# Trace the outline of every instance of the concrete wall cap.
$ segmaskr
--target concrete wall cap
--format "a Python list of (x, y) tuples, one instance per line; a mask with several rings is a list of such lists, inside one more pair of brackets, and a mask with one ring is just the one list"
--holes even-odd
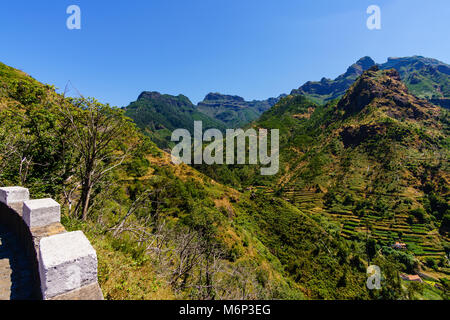
[(1, 202), (8, 205), (9, 204), (15, 203), (22, 202), (29, 200), (29, 190), (25, 188), (21, 187), (3, 187), (5, 188), (0, 188), (0, 202)]
[(39, 209), (45, 207), (60, 207), (60, 204), (54, 200), (50, 198), (45, 198), (47, 199), (41, 199), (24, 201), (24, 206), (25, 206), (32, 210)]
[(40, 251), (43, 265), (47, 268), (53, 267), (69, 261), (74, 261), (82, 257), (88, 256), (95, 256), (96, 260), (96, 252), (87, 238), (82, 231), (76, 231), (74, 232), (64, 233), (44, 238), (40, 242)]
[(23, 213), (22, 215), (25, 222), (30, 228), (42, 227), (47, 226), (54, 223), (60, 222), (61, 212), (60, 206), (57, 202), (52, 199), (41, 199), (37, 200), (33, 200), (25, 201), (23, 205)]
[(40, 243), (39, 254), (40, 258), (39, 263), (39, 270), (42, 295), (45, 300), (51, 299), (58, 296), (98, 282), (97, 275), (98, 262), (95, 250), (82, 231), (73, 232), (60, 234), (41, 239)]
[[(37, 294), (45, 300), (53, 299), (58, 300), (78, 300), (82, 299), (97, 300), (104, 300), (103, 295), (98, 284), (98, 261), (96, 251), (82, 231), (67, 232), (60, 223), (61, 217), (61, 205), (51, 198), (46, 199), (30, 200), (29, 190), (22, 187), (1, 187), (0, 192), (0, 202), (6, 205), (4, 213), (0, 211), (0, 215), (6, 214), (6, 223), (12, 222), (11, 227), (17, 229), (23, 239), (28, 242), (30, 250), (35, 251), (36, 255), (31, 253), (30, 258), (37, 269), (33, 274), (40, 283), (41, 295)], [(36, 283), (35, 291), (39, 290), (39, 285)]]

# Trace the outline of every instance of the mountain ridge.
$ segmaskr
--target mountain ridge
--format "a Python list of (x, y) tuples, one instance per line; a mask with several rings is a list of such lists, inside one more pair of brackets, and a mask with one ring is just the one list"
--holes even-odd
[[(243, 127), (256, 120), (265, 112), (269, 110), (287, 95), (282, 94), (276, 98), (269, 98), (265, 100), (258, 100), (246, 101), (243, 97), (215, 92), (208, 93), (202, 101), (195, 105), (185, 96), (181, 94), (176, 96), (162, 94), (158, 92), (143, 91), (139, 96), (137, 100), (126, 107), (127, 115), (133, 119), (143, 131), (147, 133), (161, 148), (166, 148), (172, 145), (170, 141), (170, 131), (179, 128), (185, 128), (192, 132), (194, 119), (204, 121), (205, 128), (216, 128), (220, 130)], [(363, 73), (372, 67), (376, 66), (383, 70), (394, 68), (411, 93), (420, 98), (426, 99), (432, 103), (450, 109), (450, 66), (436, 59), (418, 56), (395, 58), (390, 56), (385, 63), (378, 64), (368, 56), (364, 56), (347, 68), (346, 72), (333, 79), (323, 78), (319, 81), (309, 81), (297, 89), (291, 90), (291, 95), (303, 95), (317, 104), (321, 105), (342, 97), (346, 92)]]
[(179, 128), (188, 129), (192, 134), (194, 126), (194, 121), (202, 121), (205, 129), (211, 128), (226, 129), (223, 123), (198, 111), (195, 105), (185, 96), (181, 94), (176, 96), (167, 94), (162, 94), (156, 91), (143, 91), (138, 97), (136, 101), (132, 102), (126, 107), (124, 107), (125, 115), (131, 118), (142, 131), (147, 135), (161, 148), (165, 149), (173, 145), (171, 141), (171, 132)]
[(385, 63), (378, 64), (371, 58), (367, 56), (360, 59), (346, 70), (347, 71), (333, 80), (332, 79), (322, 78), (320, 82), (316, 81), (309, 81), (297, 89), (292, 89), (291, 94), (303, 94), (316, 103), (323, 104), (344, 95), (345, 91), (349, 89), (357, 77), (361, 76), (363, 72), (376, 65), (381, 69), (385, 70), (393, 68), (399, 72), (401, 78), (409, 88), (413, 94), (421, 98), (434, 99), (434, 103), (447, 105), (445, 99), (450, 97), (450, 66), (436, 59), (419, 56), (405, 57), (397, 58), (389, 57)]
[(229, 128), (235, 128), (240, 127), (258, 118), (261, 114), (275, 105), (282, 96), (275, 98), (269, 98), (265, 100), (257, 100), (247, 101), (242, 97), (235, 95), (228, 95), (217, 93), (208, 93), (203, 100), (204, 101), (199, 102), (197, 106), (198, 110), (210, 116), (211, 117), (221, 121)]
[(176, 95), (163, 94), (156, 91), (143, 91), (134, 102), (123, 108), (127, 116), (134, 120), (138, 127), (154, 141), (160, 148), (167, 148), (173, 145), (171, 141), (171, 132), (179, 128), (188, 129), (192, 134), (194, 121), (202, 121), (204, 129), (214, 128), (224, 131), (228, 128), (237, 128), (245, 125), (255, 120), (265, 111), (269, 109), (277, 103), (282, 96), (278, 98), (270, 98), (266, 100), (259, 100), (247, 101), (243, 98), (239, 96), (225, 95), (218, 93), (210, 93), (206, 95), (204, 100), (195, 105), (191, 102), (189, 98), (182, 94)]

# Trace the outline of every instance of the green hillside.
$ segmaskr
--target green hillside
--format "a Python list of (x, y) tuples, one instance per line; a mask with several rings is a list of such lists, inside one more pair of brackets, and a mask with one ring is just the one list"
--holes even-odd
[(399, 58), (389, 58), (387, 62), (381, 65), (381, 68), (386, 69), (394, 68), (398, 71), (403, 81), (414, 95), (420, 98), (429, 99), (433, 99), (450, 98), (450, 66), (435, 59), (418, 56), (413, 57)]
[[(448, 220), (450, 216), (449, 171), (450, 146), (449, 133), (449, 112), (411, 95), (396, 70), (379, 70), (374, 66), (360, 77), (340, 100), (335, 100), (324, 106), (320, 106), (299, 95), (288, 96), (264, 114), (252, 126), (256, 128), (280, 128), (280, 173), (271, 177), (261, 177), (257, 168), (246, 166), (222, 167), (199, 167), (202, 171), (214, 178), (239, 188), (256, 191), (271, 196), (279, 196), (312, 217), (337, 223), (340, 236), (365, 244), (369, 240), (380, 252), (373, 257), (384, 258), (394, 256), (402, 266), (398, 269), (411, 273), (424, 271), (445, 282), (449, 275), (448, 255), (450, 249)], [(408, 247), (407, 251), (401, 253), (391, 250), (390, 246), (398, 241), (406, 243)]]
[(125, 115), (133, 119), (137, 126), (146, 134), (161, 148), (167, 148), (173, 145), (171, 138), (172, 131), (181, 128), (186, 129), (193, 133), (193, 129), (194, 121), (202, 121), (204, 129), (215, 128), (221, 130), (225, 129), (225, 125), (220, 121), (214, 119), (196, 109), (196, 108), (188, 98), (183, 95), (173, 96), (156, 92), (144, 92), (138, 97), (137, 101), (133, 102), (125, 108)]
[[(186, 165), (173, 165), (168, 154), (156, 147), (124, 114), (123, 110), (104, 105), (91, 98), (65, 98), (57, 94), (51, 86), (42, 84), (21, 72), (0, 63), (0, 186), (20, 185), (29, 188), (33, 198), (52, 197), (62, 204), (63, 223), (68, 230), (83, 229), (96, 249), (99, 260), (99, 281), (106, 299), (359, 299), (403, 297), (404, 293), (398, 285), (398, 278), (388, 276), (385, 281), (385, 289), (380, 292), (369, 291), (365, 286), (368, 258), (365, 244), (343, 238), (334, 222), (318, 217), (312, 217), (280, 198), (257, 191), (238, 192), (217, 182)], [(389, 263), (380, 261), (380, 265), (386, 265), (386, 270), (392, 270)], [(179, 97), (180, 104), (188, 104), (187, 100)]]

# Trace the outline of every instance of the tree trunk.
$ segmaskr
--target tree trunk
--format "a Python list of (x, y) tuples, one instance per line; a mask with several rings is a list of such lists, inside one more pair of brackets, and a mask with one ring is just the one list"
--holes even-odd
[(87, 216), (89, 208), (90, 196), (92, 188), (91, 186), (88, 186), (86, 193), (86, 195), (84, 201), (82, 215), (82, 220), (85, 221), (87, 220)]

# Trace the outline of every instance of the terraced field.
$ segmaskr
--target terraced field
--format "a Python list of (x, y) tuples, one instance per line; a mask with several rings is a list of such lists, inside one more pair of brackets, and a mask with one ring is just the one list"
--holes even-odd
[[(325, 194), (312, 191), (298, 190), (291, 188), (283, 191), (281, 196), (287, 201), (293, 204), (304, 212), (312, 215), (323, 214), (335, 221), (341, 226), (341, 235), (347, 239), (371, 237), (375, 239), (382, 245), (390, 246), (397, 241), (401, 241), (407, 244), (408, 250), (412, 252), (415, 256), (423, 258), (429, 257), (438, 259), (445, 255), (445, 250), (442, 244), (442, 236), (439, 235), (438, 230), (429, 230), (425, 224), (408, 224), (408, 214), (396, 214), (391, 218), (385, 218), (377, 216), (375, 212), (370, 212), (362, 217), (356, 216), (350, 206), (344, 209), (338, 208), (325, 209), (323, 198)], [(275, 195), (274, 190), (262, 186), (255, 187), (255, 189), (268, 195)], [(450, 239), (444, 239), (445, 242), (450, 242)]]

